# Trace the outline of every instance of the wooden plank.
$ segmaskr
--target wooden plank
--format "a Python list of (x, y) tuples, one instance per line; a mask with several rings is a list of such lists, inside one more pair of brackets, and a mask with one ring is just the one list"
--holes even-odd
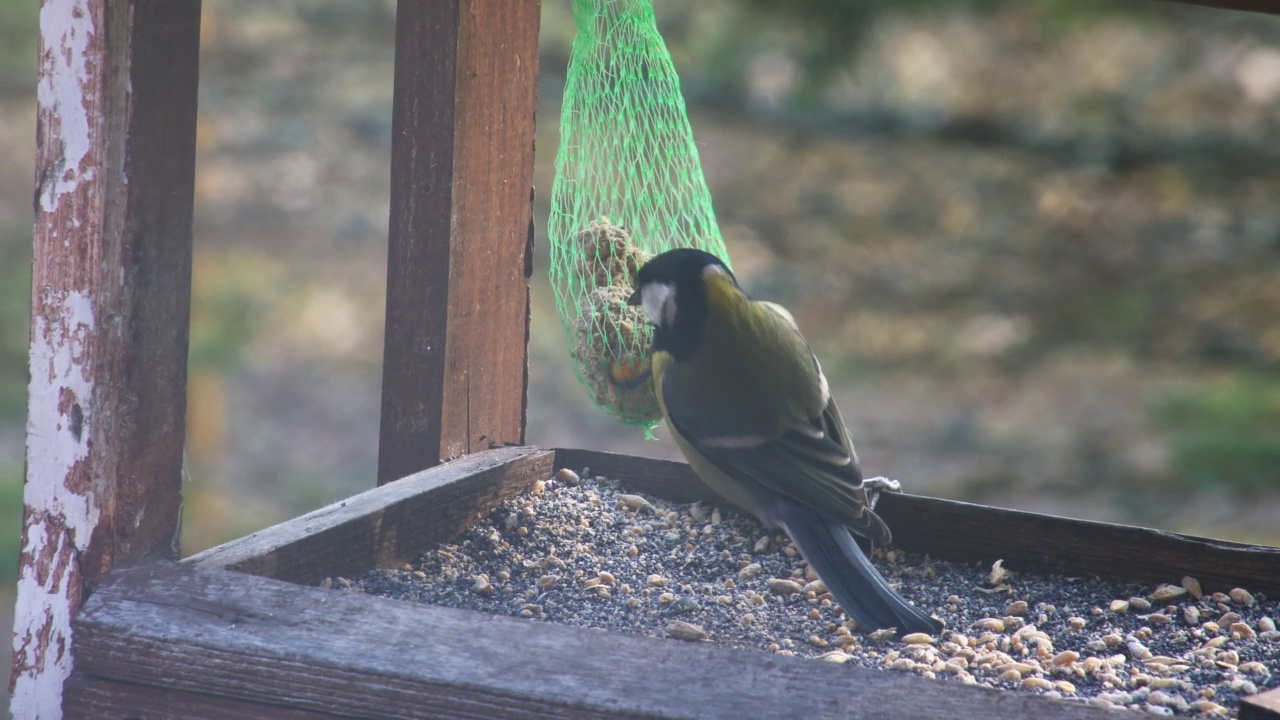
[(1239, 715), (1239, 720), (1280, 720), (1280, 688), (1278, 688), (1242, 699)]
[(390, 233), (382, 414), (378, 478), (381, 484), (449, 459), (494, 446), (524, 442), (530, 278), (532, 270), (531, 202), (540, 2), (528, 0), (400, 0), (398, 5), (394, 95)]
[(1239, 720), (1280, 720), (1280, 688), (1278, 688), (1242, 699), (1239, 714)]
[(480, 452), (365, 492), (348, 499), (190, 557), (185, 562), (203, 566), (222, 567), (291, 582), (317, 584), (326, 577), (356, 576), (376, 567), (388, 567), (410, 559), (428, 547), (449, 540), (494, 506), (529, 489), (534, 482), (551, 476), (553, 453), (535, 448), (515, 447)]
[(251, 703), (276, 703), (297, 709), (372, 718), (732, 718), (1033, 717), (1047, 720), (1115, 717), (1107, 711), (1026, 693), (1007, 693), (912, 675), (833, 665), (814, 660), (629, 635), (607, 635), (597, 631), (307, 587), (190, 564), (153, 563), (114, 571), (77, 618), (77, 671), (94, 678), (182, 692), (228, 697)]
[(1178, 582), (1185, 574), (1197, 578), (1206, 591), (1227, 591), (1238, 586), (1272, 595), (1280, 593), (1280, 548), (1223, 541), (1146, 528), (1066, 518), (919, 496), (884, 494), (876, 510), (892, 529), (895, 545), (909, 551), (930, 553), (935, 558), (963, 562), (1005, 560), (1004, 568), (1076, 576), (1094, 576), (1138, 583)]
[[(893, 532), (895, 546), (941, 559), (962, 562), (1005, 560), (1005, 566), (1015, 570), (1101, 577), (1141, 583), (1176, 582), (1184, 575), (1194, 575), (1208, 591), (1227, 591), (1237, 586), (1274, 595), (1280, 594), (1280, 548), (1243, 544), (1137, 527), (1064, 518), (906, 494), (883, 494), (877, 509)], [(579, 471), (586, 465), (594, 473), (621, 480), (635, 488), (684, 503), (702, 500), (727, 505), (684, 463), (584, 450), (556, 449), (556, 468), (567, 467)]]
[(65, 715), (75, 718), (109, 718), (126, 717), (130, 720), (172, 720), (177, 717), (192, 720), (329, 720), (351, 716), (289, 708), (274, 704), (251, 702), (229, 697), (188, 692), (137, 684), (117, 682), (73, 672), (66, 685)]
[(185, 416), (200, 1), (157, 2), (90, 0), (45, 0), (41, 3), (34, 248), (24, 532), (15, 628), (11, 707), (16, 717), (60, 718), (61, 688), (71, 669), (71, 619), (87, 593), (116, 560), (151, 556), (176, 558)]

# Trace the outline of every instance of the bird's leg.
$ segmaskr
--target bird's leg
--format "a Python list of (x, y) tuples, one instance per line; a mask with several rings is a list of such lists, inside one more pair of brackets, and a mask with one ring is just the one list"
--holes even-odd
[(887, 492), (902, 493), (901, 483), (896, 480), (880, 476), (864, 479), (863, 487), (867, 494), (869, 507), (874, 510), (879, 498), (881, 492)]

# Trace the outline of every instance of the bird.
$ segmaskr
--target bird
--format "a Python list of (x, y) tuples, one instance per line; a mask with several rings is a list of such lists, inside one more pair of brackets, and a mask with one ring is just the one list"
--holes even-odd
[(757, 517), (765, 526), (785, 532), (849, 617), (867, 631), (894, 628), (898, 637), (911, 633), (940, 634), (944, 624), (906, 601), (883, 578), (853, 537), (854, 532), (875, 543), (889, 543), (890, 530), (870, 505), (858, 458), (822, 368), (791, 314), (780, 305), (749, 299), (726, 264), (713, 254), (693, 248), (676, 248), (654, 256), (637, 272), (628, 304), (641, 306), (652, 331), (651, 373), (659, 406), (675, 441), (693, 469), (718, 494)]

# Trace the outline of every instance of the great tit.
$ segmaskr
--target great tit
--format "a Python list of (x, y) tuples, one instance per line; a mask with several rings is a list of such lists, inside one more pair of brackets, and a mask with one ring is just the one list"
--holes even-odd
[(652, 374), (659, 406), (678, 445), (697, 474), (720, 495), (759, 518), (767, 527), (783, 529), (846, 612), (866, 630), (896, 628), (898, 633), (940, 633), (943, 624), (907, 602), (889, 586), (854, 540), (851, 531), (880, 544), (890, 541), (890, 530), (871, 509), (856, 454), (821, 367), (790, 314), (778, 305), (750, 300), (740, 288), (732, 272), (715, 256), (696, 249), (675, 249), (654, 257), (639, 270), (629, 304), (641, 306), (653, 327)]

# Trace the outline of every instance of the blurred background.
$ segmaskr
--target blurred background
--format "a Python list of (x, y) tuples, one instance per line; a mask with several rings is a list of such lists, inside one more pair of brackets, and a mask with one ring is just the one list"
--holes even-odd
[[(681, 75), (701, 158), (735, 268), (751, 293), (789, 305), (823, 361), (870, 474), (896, 477), (912, 492), (1247, 541), (1280, 543), (1280, 18), (1167, 4), (1085, 0), (699, 0), (656, 0), (659, 22)], [(392, 0), (216, 0), (203, 3), (184, 553), (194, 552), (373, 486), (375, 474), (384, 303), (394, 16)], [(10, 628), (20, 532), (35, 129), (36, 2), (0, 3), (0, 628)], [(539, 230), (530, 357), (529, 443), (677, 457), (664, 429), (655, 443), (595, 410), (575, 378), (547, 277), (546, 224), (564, 76), (574, 30), (568, 0), (543, 0), (535, 220)]]

